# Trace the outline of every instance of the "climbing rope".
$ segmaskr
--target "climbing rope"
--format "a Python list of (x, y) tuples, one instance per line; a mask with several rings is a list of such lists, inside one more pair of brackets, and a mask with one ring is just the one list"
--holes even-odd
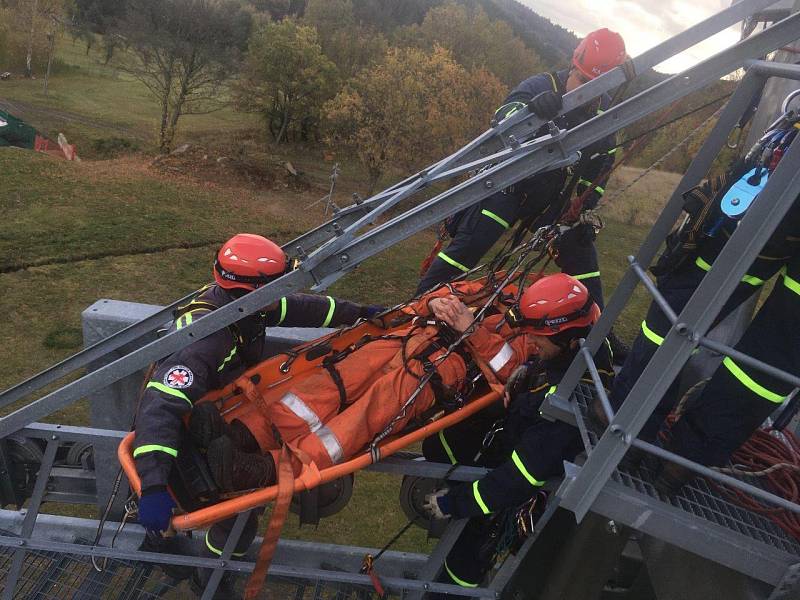
[(718, 109), (696, 128), (675, 146), (642, 172), (627, 185), (603, 199), (603, 202), (598, 206), (598, 210), (609, 204), (615, 199), (624, 194), (641, 180), (658, 167), (677, 151), (690, 141), (712, 121), (717, 118), (725, 106)]

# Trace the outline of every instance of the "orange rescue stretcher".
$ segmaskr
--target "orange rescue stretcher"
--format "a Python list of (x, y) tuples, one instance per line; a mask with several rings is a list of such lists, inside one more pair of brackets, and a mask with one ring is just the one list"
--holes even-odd
[[(297, 347), (289, 355), (283, 354), (267, 359), (248, 370), (234, 382), (221, 389), (211, 391), (197, 402), (214, 402), (227, 422), (238, 419), (246, 423), (257, 414), (259, 408), (245, 389), (251, 382), (261, 391), (269, 391), (270, 396), (287, 392), (295, 381), (319, 366), (329, 351), (319, 351), (322, 346), (332, 347), (334, 352), (348, 347), (366, 335), (380, 336), (408, 327), (408, 314), (397, 308), (383, 317), (384, 323), (399, 323), (385, 328), (370, 322), (364, 322), (351, 328), (335, 332)], [(445, 414), (413, 431), (390, 436), (377, 445), (377, 453), (370, 452), (369, 448), (345, 461), (321, 470), (313, 463), (303, 465), (301, 471), (294, 479), (294, 492), (298, 493), (335, 480), (367, 467), (375, 461), (389, 456), (467, 418), (490, 405), (502, 397), (503, 388), (486, 365), (480, 365), (488, 384), (479, 386), (463, 407), (449, 414)], [(172, 517), (172, 525), (175, 530), (190, 530), (203, 528), (274, 500), (278, 497), (279, 485), (275, 484), (258, 490), (246, 492), (199, 509)], [(123, 440), (118, 448), (118, 458), (132, 488), (138, 496), (141, 492), (141, 485), (133, 457), (135, 433), (131, 432)], [(502, 291), (513, 294), (517, 292), (517, 285), (509, 285)]]

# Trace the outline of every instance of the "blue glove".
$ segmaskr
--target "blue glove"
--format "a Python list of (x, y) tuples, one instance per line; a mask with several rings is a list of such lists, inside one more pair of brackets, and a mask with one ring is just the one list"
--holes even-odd
[(387, 310), (385, 307), (378, 305), (366, 305), (361, 308), (360, 312), (360, 316), (366, 319), (370, 319)]
[(143, 491), (138, 504), (138, 514), (139, 522), (146, 530), (158, 532), (166, 531), (169, 527), (172, 511), (177, 506), (175, 502), (164, 486), (156, 486)]

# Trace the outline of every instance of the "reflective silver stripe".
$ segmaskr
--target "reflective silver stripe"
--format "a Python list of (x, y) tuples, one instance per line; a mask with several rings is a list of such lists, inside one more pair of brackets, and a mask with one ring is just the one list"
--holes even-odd
[(325, 448), (333, 463), (338, 463), (343, 459), (344, 455), (343, 449), (339, 441), (335, 435), (328, 427), (323, 425), (319, 418), (304, 401), (293, 393), (289, 392), (282, 397), (280, 401), (283, 404), (297, 416), (307, 423), (311, 433), (317, 435), (322, 444)]
[(494, 372), (497, 372), (504, 367), (509, 360), (513, 357), (513, 351), (507, 342), (504, 344), (498, 353), (493, 357), (489, 363), (489, 365)]
[(344, 451), (336, 435), (328, 427), (323, 425), (316, 431), (316, 435), (320, 440), (334, 464), (340, 462), (344, 457)]
[(306, 422), (312, 432), (315, 432), (321, 428), (322, 424), (318, 417), (308, 406), (305, 402), (293, 393), (289, 392), (282, 397), (280, 401), (283, 404), (297, 416)]

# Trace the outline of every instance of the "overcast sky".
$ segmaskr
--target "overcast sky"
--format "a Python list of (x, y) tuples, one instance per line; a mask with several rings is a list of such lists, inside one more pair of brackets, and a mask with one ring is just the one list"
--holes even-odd
[[(519, 0), (524, 4), (530, 6), (534, 11), (581, 36), (599, 27), (607, 27), (622, 34), (629, 54), (635, 56), (730, 5), (731, 0), (528, 0)], [(739, 37), (739, 27), (727, 30), (662, 64), (657, 69), (663, 72), (674, 72), (682, 70), (736, 42)]]

